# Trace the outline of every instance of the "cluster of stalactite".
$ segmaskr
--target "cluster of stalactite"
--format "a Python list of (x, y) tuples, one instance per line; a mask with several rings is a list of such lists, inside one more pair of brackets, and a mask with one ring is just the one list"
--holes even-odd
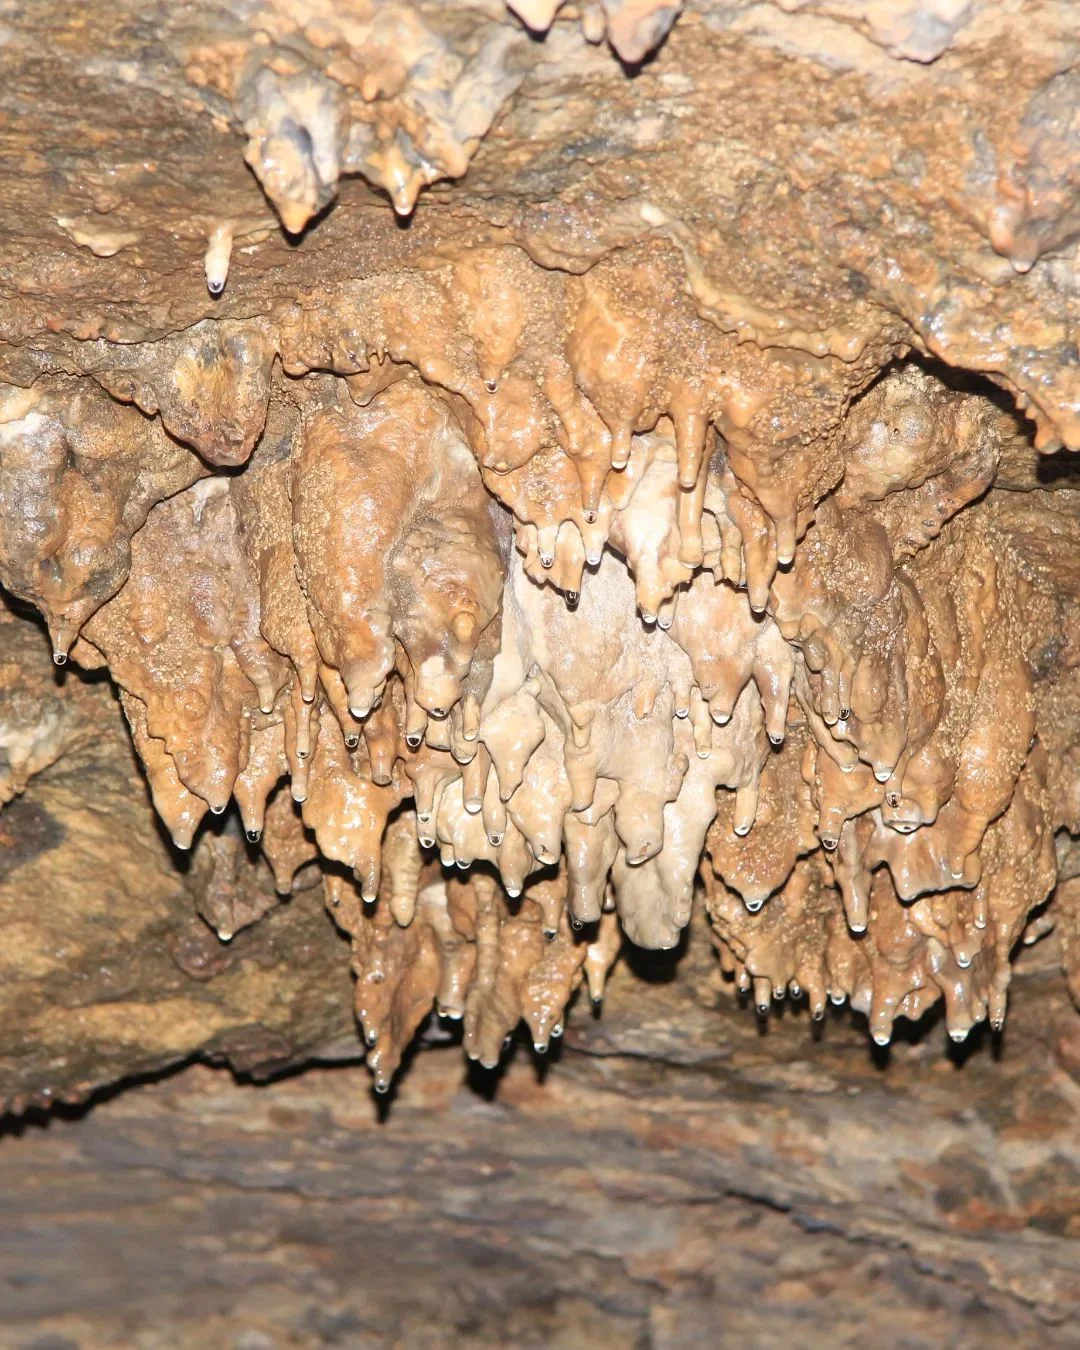
[[(506, 7), (481, 0), (419, 0), (369, 0), (357, 5), (296, 4), (294, 0), (266, 0), (246, 13), (246, 26), (195, 48), (188, 56), (187, 74), (192, 83), (226, 101), (247, 140), (245, 156), (286, 229), (296, 234), (335, 198), (340, 177), (358, 174), (386, 192), (399, 215), (410, 214), (422, 190), (436, 180), (461, 178), (501, 108), (520, 85), (530, 65), (535, 39), (549, 30), (566, 0), (507, 0)], [(588, 43), (608, 42), (624, 63), (639, 64), (661, 43), (682, 9), (682, 0), (589, 0), (578, 8), (581, 28)], [(211, 238), (207, 272), (214, 292), (224, 286), (232, 240), (249, 235), (259, 222), (228, 219)]]
[[(212, 322), (146, 345), (88, 344), (81, 374), (50, 374), (0, 399), (0, 581), (46, 616), (58, 661), (109, 667), (161, 816), (178, 848), (190, 848), (205, 814), (234, 810), (286, 894), (299, 870), (320, 859), (330, 913), (353, 940), (357, 1008), (381, 1088), (429, 1011), (464, 1020), (467, 1052), (490, 1066), (522, 1017), (539, 1049), (560, 1032), (567, 998), (584, 977), (595, 1000), (622, 941), (669, 949), (689, 920), (699, 875), (723, 962), (763, 1010), (790, 991), (821, 1016), (829, 998), (865, 1012), (877, 1042), (943, 997), (951, 1036), (1004, 1017), (1012, 948), (1056, 879), (1047, 758), (1037, 738), (1024, 577), (981, 498), (1020, 430), (994, 401), (868, 349), (856, 360), (741, 344), (701, 319), (685, 295), (676, 252), (655, 242), (625, 250), (579, 276), (543, 270), (512, 246), (456, 249), (401, 271), (290, 300), (263, 320)], [(224, 938), (263, 910), (228, 879), (231, 853), (218, 861), (225, 898), (210, 917)]]

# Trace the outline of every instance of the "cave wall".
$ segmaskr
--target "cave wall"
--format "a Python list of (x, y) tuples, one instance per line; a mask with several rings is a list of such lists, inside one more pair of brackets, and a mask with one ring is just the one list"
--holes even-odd
[(1080, 145), (1077, 33), (1068, 3), (898, 3), (300, 4), (32, 7), (3, 16), (4, 220), (0, 254), (0, 578), (12, 601), (0, 624), (3, 904), (9, 934), (2, 1095), (18, 1108), (204, 1053), (249, 1071), (352, 1052), (345, 936), (351, 944), (354, 1006), (380, 1091), (431, 1011), (460, 1024), (468, 1056), (493, 1069), (523, 1019), (539, 1053), (560, 1037), (575, 989), (599, 1003), (620, 948), (676, 949), (698, 901), (725, 973), (762, 1019), (789, 997), (814, 1017), (849, 1001), (878, 1045), (940, 1003), (951, 1039), (1004, 1024), (1015, 949), (1052, 931), (1055, 957), (1077, 981), (1076, 625), (1080, 396), (1075, 328)]

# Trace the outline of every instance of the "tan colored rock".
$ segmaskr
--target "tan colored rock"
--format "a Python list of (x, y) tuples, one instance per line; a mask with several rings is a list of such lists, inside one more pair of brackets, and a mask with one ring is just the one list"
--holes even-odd
[[(357, 1010), (381, 1089), (432, 1009), (463, 1020), (466, 1052), (491, 1068), (521, 1019), (545, 1049), (583, 978), (597, 998), (621, 940), (672, 950), (691, 921), (698, 873), (726, 968), (764, 1009), (783, 990), (852, 1001), (877, 1041), (942, 998), (953, 1038), (1004, 1018), (1011, 950), (1056, 885), (1055, 835), (1080, 828), (1078, 503), (1071, 460), (1039, 456), (1080, 442), (1076, 347), (1077, 127), (1068, 4), (736, 4), (610, 0), (578, 6), (493, 0), (271, 0), (239, 10), (155, 15), (155, 64), (124, 65), (134, 10), (91, 3), (47, 26), (31, 11), (0, 42), (0, 112), (16, 107), (5, 187), (11, 226), (0, 243), (0, 580), (46, 616), (57, 656), (114, 680), (159, 814), (189, 864), (200, 911), (223, 939), (251, 940), (318, 876), (353, 950)], [(26, 697), (20, 663), (0, 654), (5, 800), (84, 750), (83, 705)], [(124, 116), (104, 97), (125, 79)], [(1073, 962), (1066, 891), (1061, 948)]]

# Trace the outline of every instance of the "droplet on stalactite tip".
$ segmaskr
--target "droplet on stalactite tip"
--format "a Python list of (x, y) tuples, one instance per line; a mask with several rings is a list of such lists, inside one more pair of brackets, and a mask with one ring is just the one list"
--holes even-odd
[(261, 838), (261, 829), (249, 829), (246, 833), (247, 840), (254, 845), (259, 842)]
[(891, 1040), (891, 1035), (883, 1032), (878, 1032), (873, 1034), (872, 1039), (876, 1045), (883, 1048), (889, 1045)]
[(209, 809), (213, 815), (218, 816), (222, 815), (226, 809), (226, 804), (211, 804)]
[(67, 653), (61, 650), (55, 650), (53, 653), (53, 661), (56, 666), (61, 667), (67, 664), (68, 658)]
[(557, 930), (553, 928), (544, 928), (542, 931), (544, 938), (549, 942), (553, 941), (557, 936)]
[(955, 1043), (960, 1044), (967, 1040), (969, 1033), (969, 1029), (955, 1028), (957, 1029), (950, 1029), (948, 1034), (951, 1040)]
[(216, 298), (220, 296), (224, 290), (229, 271), (233, 241), (233, 228), (231, 224), (224, 223), (217, 226), (210, 234), (204, 260), (204, 269), (208, 292)]

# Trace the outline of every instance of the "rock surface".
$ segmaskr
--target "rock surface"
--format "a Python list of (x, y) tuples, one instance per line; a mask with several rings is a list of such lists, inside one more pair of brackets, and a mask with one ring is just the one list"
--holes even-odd
[[(6, 690), (15, 690), (0, 716), (8, 764), (33, 731), (39, 772), (28, 792), (10, 802), (0, 817), (0, 910), (6, 935), (0, 991), (0, 1089), (11, 1108), (82, 1100), (103, 1084), (162, 1069), (199, 1053), (220, 1058), (245, 1071), (280, 1067), (316, 1054), (356, 1054), (344, 946), (325, 916), (317, 891), (299, 890), (291, 904), (279, 903), (267, 867), (247, 861), (242, 837), (225, 832), (205, 839), (185, 870), (158, 827), (115, 694), (106, 680), (86, 684), (72, 673), (56, 675), (41, 627), (0, 610)], [(199, 916), (256, 899), (273, 913), (225, 946)]]
[[(0, 57), (10, 129), (8, 233), (0, 244), (0, 580), (46, 618), (56, 659), (112, 676), (158, 811), (200, 894), (200, 912), (225, 942), (274, 908), (263, 863), (284, 895), (322, 869), (329, 910), (352, 941), (357, 1010), (382, 1090), (430, 1008), (464, 1019), (466, 1051), (489, 1066), (521, 1018), (544, 1046), (583, 977), (597, 999), (621, 940), (670, 948), (690, 917), (699, 864), (724, 966), (763, 1011), (789, 992), (821, 1016), (828, 1000), (850, 999), (879, 1043), (941, 999), (953, 1039), (1005, 1019), (1012, 952), (1028, 925), (1072, 924), (1068, 895), (1039, 915), (1057, 880), (1054, 838), (1076, 827), (1073, 564), (1078, 510), (1069, 448), (1080, 447), (1074, 310), (1077, 194), (1076, 36), (1067, 5), (926, 4), (435, 4), (369, 0), (348, 5), (173, 6), (150, 21), (137, 6), (34, 7), (8, 24)], [(23, 790), (40, 752), (20, 745), (7, 794)]]
[[(14, 1276), (13, 1333), (29, 1344), (261, 1345), (287, 1323), (293, 1344), (701, 1344), (728, 1284), (731, 1340), (802, 1340), (824, 1302), (846, 1338), (902, 1343), (1076, 1340), (1074, 1119), (1080, 994), (1080, 356), (1080, 35), (1068, 0), (512, 0), (213, 0), (169, 4), (0, 5), (0, 584), (0, 1101), (14, 1116), (66, 1104), (50, 1129), (8, 1142), (11, 1243), (77, 1186), (84, 1200)], [(516, 1056), (493, 1103), (464, 1092), (455, 1055), (425, 1051), (413, 1061), (387, 1126), (376, 1126), (355, 1066), (240, 1089), (207, 1063), (253, 1078), (362, 1056), (385, 1094), (416, 1042), (462, 1044), (480, 1084)], [(100, 1248), (102, 1212), (146, 1269), (147, 1303), (116, 1312), (94, 1294), (116, 1278)], [(267, 1314), (263, 1290), (294, 1221), (303, 1258)], [(202, 1292), (234, 1258), (258, 1295), (242, 1305)], [(426, 1301), (387, 1291), (416, 1248), (425, 1253)], [(81, 1114), (78, 1106), (107, 1085), (157, 1075), (201, 1063)], [(171, 1230), (187, 1254), (172, 1274), (139, 1236)], [(79, 1287), (55, 1293), (66, 1243), (83, 1244)], [(94, 1199), (122, 1176), (135, 1207), (121, 1215)], [(182, 1216), (209, 1195), (222, 1208), (214, 1222)], [(558, 1063), (535, 1084), (528, 1050)]]
[(603, 1019), (573, 1017), (560, 1056), (545, 1075), (522, 1043), (491, 1096), (486, 1074), (467, 1076), (452, 1049), (420, 1052), (385, 1116), (361, 1067), (309, 1071), (262, 1088), (237, 1086), (222, 1072), (199, 1067), (107, 1100), (81, 1118), (29, 1124), (1, 1143), (0, 1338), (5, 1345), (164, 1348), (524, 1346), (682, 1348), (713, 1345), (1066, 1346), (1080, 1344), (1080, 1262), (1074, 1146), (1080, 1044), (1074, 1015), (1044, 972), (1020, 978), (1003, 1054), (978, 1048), (961, 1068), (941, 1057), (939, 1036), (893, 1048), (887, 1069), (874, 1064), (837, 1011), (815, 1040), (805, 1015), (783, 1018), (760, 1037), (692, 945), (676, 980), (645, 985), (624, 969), (614, 975)]

